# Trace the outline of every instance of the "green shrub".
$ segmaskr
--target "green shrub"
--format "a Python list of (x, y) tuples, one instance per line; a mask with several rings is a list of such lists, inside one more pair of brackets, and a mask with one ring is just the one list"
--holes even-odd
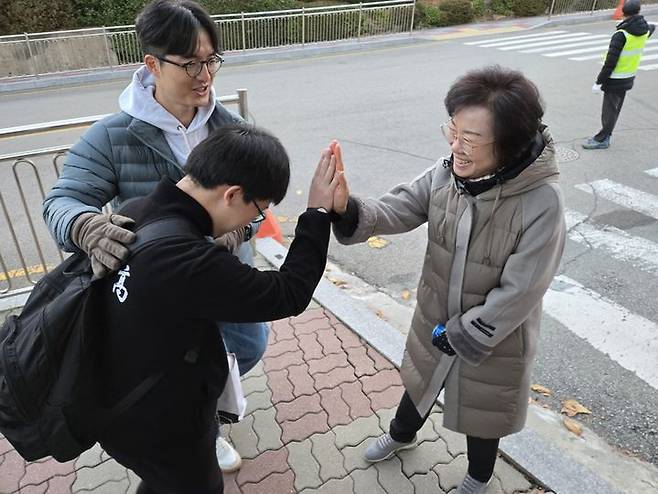
[(149, 0), (72, 0), (74, 4), (76, 13), (76, 18), (78, 27), (94, 27), (124, 25), (129, 25), (133, 24), (137, 13), (147, 4)]
[(42, 0), (0, 0), (0, 34), (17, 34), (25, 32), (29, 33), (70, 29), (75, 27), (72, 0), (50, 0), (46, 2)]
[(489, 6), (490, 9), (493, 14), (507, 16), (513, 15), (512, 4), (514, 0), (491, 0)]
[(442, 0), (439, 6), (441, 25), (446, 26), (450, 25), (465, 24), (471, 22), (474, 17), (474, 13), (472, 5), (470, 1), (458, 0)]
[(418, 2), (417, 2), (414, 22), (414, 26), (419, 28), (431, 26), (441, 26), (441, 13), (438, 7)]
[(543, 15), (550, 6), (550, 0), (510, 0), (510, 6), (514, 15), (518, 17), (529, 17)]

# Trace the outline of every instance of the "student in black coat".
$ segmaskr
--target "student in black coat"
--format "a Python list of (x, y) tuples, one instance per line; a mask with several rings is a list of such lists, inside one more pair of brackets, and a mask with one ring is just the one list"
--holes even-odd
[(347, 188), (342, 172), (338, 172), (330, 149), (324, 150), (309, 189), (308, 210), (299, 216), (295, 237), (281, 271), (260, 271), (242, 263), (225, 249), (207, 239), (242, 229), (285, 195), (289, 180), (289, 159), (281, 143), (267, 132), (244, 124), (222, 127), (195, 148), (188, 159), (188, 175), (176, 183), (165, 177), (150, 195), (133, 201), (121, 212), (135, 219), (138, 227), (163, 217), (182, 218), (194, 234), (160, 240), (138, 252), (119, 272), (99, 282), (97, 296), (105, 325), (102, 329), (102, 356), (99, 364), (105, 404), (111, 407), (143, 380), (163, 370), (165, 375), (147, 395), (120, 417), (104, 435), (100, 445), (120, 463), (136, 472), (142, 478), (139, 493), (213, 494), (223, 492), (223, 483), (214, 448), (216, 435), (215, 404), (225, 385), (228, 371), (226, 352), (216, 321), (248, 322), (274, 320), (303, 313), (324, 271), (334, 195)]

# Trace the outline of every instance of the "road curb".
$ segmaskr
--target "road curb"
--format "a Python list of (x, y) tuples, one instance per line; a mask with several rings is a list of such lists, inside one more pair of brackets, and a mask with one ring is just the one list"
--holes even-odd
[[(504, 438), (501, 442), (499, 450), (507, 460), (538, 484), (559, 494), (570, 494), (584, 492), (596, 492), (600, 494), (623, 494), (590, 469), (552, 445), (528, 425), (522, 432)], [(314, 294), (314, 300), (329, 310), (347, 326), (364, 339), (398, 368), (401, 364), (406, 338), (392, 326), (378, 317), (363, 303), (355, 299), (323, 277)], [(257, 252), (278, 269), (287, 256), (288, 249), (269, 238), (255, 240)], [(529, 413), (534, 413), (531, 405)]]

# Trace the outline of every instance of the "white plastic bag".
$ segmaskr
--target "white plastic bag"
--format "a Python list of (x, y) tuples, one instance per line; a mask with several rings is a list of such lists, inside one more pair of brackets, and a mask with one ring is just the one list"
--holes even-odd
[(227, 352), (227, 357), (229, 373), (225, 387), (217, 402), (217, 413), (223, 422), (234, 423), (242, 420), (246, 409), (247, 402), (242, 389), (238, 364), (235, 354)]

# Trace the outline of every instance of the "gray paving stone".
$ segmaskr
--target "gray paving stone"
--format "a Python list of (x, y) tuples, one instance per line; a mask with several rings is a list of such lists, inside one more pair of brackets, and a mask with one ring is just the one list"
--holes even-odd
[(244, 379), (241, 382), (244, 396), (248, 397), (252, 393), (260, 391), (264, 391), (268, 389), (267, 377), (264, 373), (260, 375), (251, 376)]
[(121, 481), (128, 478), (127, 470), (121, 465), (114, 460), (110, 459), (92, 468), (86, 467), (77, 470), (76, 480), (72, 486), (73, 492), (84, 490), (93, 490), (110, 481)]
[(284, 446), (281, 440), (282, 433), (282, 429), (276, 421), (276, 409), (272, 407), (266, 410), (258, 410), (254, 412), (252, 416), (254, 420), (252, 427), (258, 437), (257, 446), (259, 453), (269, 450), (274, 450), (279, 449)]
[(312, 454), (312, 444), (310, 440), (306, 440), (302, 442), (292, 442), (286, 445), (288, 452), (288, 463), (294, 473), (295, 479), (294, 483), (295, 487), (298, 492), (306, 488), (318, 488), (323, 482), (319, 476), (320, 466)]
[(402, 469), (406, 476), (410, 476), (414, 474), (423, 474), (429, 472), (434, 465), (441, 463), (448, 463), (453, 459), (448, 452), (445, 443), (439, 439), (435, 441), (426, 441), (420, 444), (416, 448), (401, 451), (397, 454), (402, 462)]
[(439, 480), (437, 474), (433, 471), (431, 471), (426, 474), (418, 474), (411, 476), (409, 480), (414, 486), (415, 490), (415, 494), (445, 494), (445, 492), (439, 485)]
[(465, 455), (460, 455), (447, 464), (438, 464), (433, 469), (439, 477), (439, 485), (447, 492), (457, 487), (462, 481), (466, 475), (468, 464), (467, 459)]
[(265, 373), (263, 361), (261, 359), (254, 367), (248, 371), (248, 373), (243, 376), (241, 380), (243, 381), (246, 379), (254, 377), (258, 377), (264, 375)]
[(355, 470), (350, 475), (354, 482), (354, 493), (381, 494), (388, 494), (378, 482), (377, 470), (372, 466), (365, 470)]
[(113, 458), (111, 458), (111, 457), (106, 451), (102, 450), (101, 451), (101, 459), (102, 461), (106, 461)]
[[(230, 428), (229, 437), (233, 445), (243, 458), (249, 459), (254, 458), (259, 455), (258, 446), (258, 441), (259, 439), (252, 427), (254, 420), (254, 415), (246, 416), (240, 423), (232, 424)], [(222, 427), (224, 434), (226, 434), (223, 427)]]
[(434, 425), (436, 431), (446, 444), (449, 452), (454, 457), (466, 453), (467, 448), (465, 435), (454, 432), (442, 427), (443, 417), (442, 413), (431, 414), (430, 418)]
[[(520, 491), (512, 490), (504, 490), (500, 481), (495, 475), (490, 481), (487, 491), (487, 494), (513, 494)], [(528, 484), (528, 489), (530, 486)]]
[(379, 417), (374, 413), (371, 417), (360, 418), (347, 425), (342, 425), (334, 427), (334, 431), (336, 435), (336, 447), (340, 450), (347, 446), (355, 446), (363, 441), (366, 437), (377, 437), (384, 433), (379, 424)]
[(400, 459), (394, 455), (393, 457), (385, 461), (374, 464), (374, 467), (378, 474), (378, 480), (383, 489), (389, 494), (414, 494), (414, 486), (402, 472)]
[(426, 441), (436, 441), (441, 436), (436, 432), (433, 420), (432, 419), (432, 415), (430, 415), (425, 423), (424, 423), (422, 428), (418, 431), (417, 438), (418, 443), (422, 443)]
[(130, 483), (130, 485), (127, 490), (125, 494), (135, 494), (138, 486), (141, 480), (137, 474), (136, 474), (131, 470), (127, 470), (128, 472), (128, 479)]
[(96, 443), (92, 448), (86, 451), (79, 456), (75, 461), (74, 465), (76, 470), (85, 467), (94, 467), (98, 465), (104, 461), (102, 457), (103, 450), (100, 444)]
[(340, 450), (344, 458), (344, 467), (347, 472), (351, 472), (357, 469), (366, 469), (373, 465), (364, 459), (364, 452), (371, 440), (368, 438), (356, 446), (348, 446)]
[(391, 420), (394, 418), (397, 408), (397, 407), (386, 409), (381, 409), (375, 412), (379, 418), (380, 428), (385, 432), (389, 432)]
[(519, 491), (526, 491), (530, 489), (532, 485), (522, 474), (503, 459), (499, 457), (497, 460), (494, 470), (494, 476), (498, 478), (500, 481), (503, 491), (511, 493)]
[(109, 481), (91, 490), (77, 491), (72, 491), (75, 492), (85, 493), (102, 494), (125, 494), (130, 486), (130, 481), (126, 478), (120, 481)]
[(308, 310), (320, 308), (322, 307), (320, 304), (313, 299), (312, 299), (308, 306), (306, 310)]
[(272, 400), (272, 394), (270, 389), (267, 389), (263, 391), (257, 391), (250, 394), (247, 398), (247, 405), (245, 415), (251, 415), (254, 411), (259, 410), (266, 410), (273, 407)]
[(336, 436), (332, 430), (322, 434), (315, 434), (310, 437), (312, 444), (312, 454), (317, 461), (320, 467), (319, 475), (323, 482), (333, 478), (340, 479), (348, 475), (344, 465), (344, 458), (336, 446)]
[(348, 476), (341, 479), (334, 479), (330, 480), (317, 489), (305, 489), (299, 494), (344, 494), (355, 493), (353, 479)]

